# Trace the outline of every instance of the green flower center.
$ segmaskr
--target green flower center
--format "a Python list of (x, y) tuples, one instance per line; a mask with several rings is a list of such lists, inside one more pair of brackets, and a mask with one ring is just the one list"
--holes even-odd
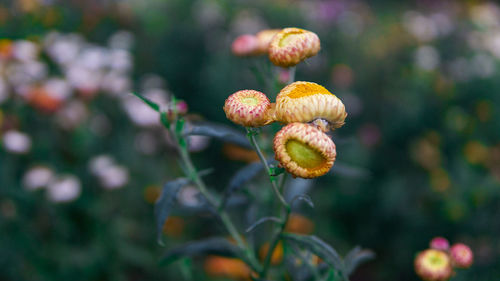
[(301, 34), (303, 34), (303, 32), (294, 32), (286, 35), (281, 39), (279, 43), (279, 47), (283, 47), (289, 44), (294, 41), (299, 39)]
[(246, 105), (254, 106), (258, 105), (258, 100), (256, 98), (252, 97), (245, 97), (240, 100), (241, 102), (242, 103)]
[(296, 140), (291, 140), (287, 141), (286, 145), (286, 149), (291, 159), (295, 162), (300, 166), (304, 168), (314, 168), (319, 166), (325, 163), (325, 158), (318, 152), (311, 147), (306, 144)]

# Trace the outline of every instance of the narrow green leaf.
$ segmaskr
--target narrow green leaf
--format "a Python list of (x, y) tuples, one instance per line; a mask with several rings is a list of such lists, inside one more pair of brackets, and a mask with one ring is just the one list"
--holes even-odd
[(294, 197), (291, 202), (290, 205), (293, 206), (294, 202), (297, 200), (305, 201), (311, 208), (314, 208), (314, 204), (310, 196), (306, 194), (302, 194)]
[(250, 143), (246, 137), (242, 132), (227, 126), (220, 124), (208, 122), (200, 122), (191, 124), (185, 128), (183, 135), (185, 136), (194, 135), (198, 135), (212, 137), (221, 141), (226, 142), (232, 143), (248, 149), (253, 149)]
[(184, 128), (185, 120), (184, 118), (178, 118), (176, 124), (175, 131), (177, 135), (178, 136), (182, 136), (183, 128)]
[(250, 226), (247, 228), (245, 232), (250, 232), (255, 229), (255, 228), (263, 223), (268, 221), (272, 221), (278, 223), (282, 223), (282, 221), (281, 219), (276, 217), (272, 217), (268, 216), (269, 217), (265, 217), (258, 220)]
[(367, 249), (362, 249), (362, 248), (358, 246), (354, 248), (346, 255), (344, 259), (345, 267), (345, 272), (347, 275), (351, 275), (359, 266), (375, 258), (376, 254), (372, 251)]
[(160, 114), (160, 120), (164, 127), (168, 130), (170, 130), (170, 122), (167, 117), (167, 113), (163, 111), (161, 111)]
[(297, 244), (300, 247), (307, 249), (321, 258), (328, 264), (332, 267), (344, 273), (344, 264), (340, 257), (335, 249), (319, 238), (313, 235), (300, 235), (288, 233), (284, 233), (283, 236), (288, 242)]
[(185, 257), (194, 257), (210, 255), (218, 255), (222, 256), (233, 257), (237, 256), (239, 251), (237, 247), (229, 242), (227, 239), (220, 237), (214, 237), (196, 241), (190, 242), (186, 244), (176, 247), (167, 251), (161, 259), (159, 264), (167, 265), (180, 258)]
[(145, 97), (137, 93), (132, 92), (132, 94), (140, 99), (152, 109), (156, 111), (156, 112), (160, 112), (160, 106), (156, 103)]
[(171, 212), (176, 198), (177, 194), (181, 188), (189, 182), (189, 180), (185, 178), (180, 178), (175, 180), (167, 182), (164, 186), (161, 193), (160, 197), (155, 204), (155, 213), (157, 228), (157, 238), (159, 244), (163, 244), (162, 237), (162, 232), (164, 224)]

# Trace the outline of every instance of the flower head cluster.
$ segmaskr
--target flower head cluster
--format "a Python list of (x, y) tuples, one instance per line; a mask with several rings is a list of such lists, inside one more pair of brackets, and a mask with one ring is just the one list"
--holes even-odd
[(265, 94), (254, 90), (245, 90), (239, 91), (229, 96), (225, 103), (224, 108), (227, 118), (237, 124), (248, 127), (258, 127), (266, 125), (274, 121), (287, 124), (274, 136), (273, 147), (276, 158), (282, 167), (294, 176), (305, 178), (313, 178), (323, 175), (328, 172), (333, 165), (336, 157), (336, 148), (334, 142), (325, 134), (328, 130), (337, 128), (343, 125), (347, 114), (344, 105), (338, 98), (323, 87), (315, 83), (309, 82), (295, 82), (282, 89), (278, 96), (275, 104), (270, 103)]
[[(343, 102), (322, 86), (315, 83), (302, 81), (292, 83), (281, 90), (276, 99), (276, 103), (271, 103), (264, 93), (253, 90), (244, 90), (236, 92), (227, 98), (224, 108), (227, 118), (235, 123), (248, 127), (260, 127), (276, 121), (285, 125), (274, 137), (273, 146), (275, 157), (280, 166), (295, 177), (314, 178), (326, 174), (332, 167), (336, 158), (336, 147), (334, 143), (326, 133), (343, 125), (347, 115)], [(242, 35), (233, 42), (233, 53), (241, 55), (251, 55), (268, 51), (270, 61), (278, 66), (287, 67), (293, 66), (308, 58), (317, 54), (320, 49), (320, 42), (318, 37), (315, 33), (297, 28), (286, 28), (281, 30), (264, 30), (255, 35)]]
[(426, 281), (444, 281), (450, 279), (454, 273), (453, 268), (469, 268), (473, 262), (473, 254), (470, 248), (464, 244), (460, 243), (455, 244), (450, 247), (448, 240), (442, 237), (434, 237), (430, 243), (430, 249), (425, 250), (417, 254), (414, 263), (415, 271), (419, 277)]

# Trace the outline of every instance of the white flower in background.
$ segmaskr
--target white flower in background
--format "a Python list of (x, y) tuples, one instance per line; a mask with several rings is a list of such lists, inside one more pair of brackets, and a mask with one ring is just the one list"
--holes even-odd
[(106, 168), (100, 173), (99, 180), (102, 186), (107, 189), (117, 189), (123, 187), (129, 180), (129, 175), (128, 171), (125, 167), (117, 165), (113, 165)]
[(81, 47), (83, 39), (78, 35), (74, 34), (62, 35), (56, 32), (52, 32), (47, 35), (44, 42), (46, 50), (50, 57), (56, 62), (61, 65), (66, 65), (76, 59)]
[(188, 150), (191, 152), (198, 152), (202, 151), (208, 147), (210, 143), (210, 137), (205, 136), (193, 135), (188, 137)]
[(134, 36), (131, 32), (122, 30), (113, 34), (109, 39), (108, 44), (110, 48), (115, 49), (131, 49), (134, 43)]
[(83, 49), (82, 49), (74, 64), (79, 67), (84, 68), (90, 71), (94, 71), (102, 69), (109, 64), (109, 51), (105, 48), (93, 46), (89, 46)]
[(102, 77), (101, 86), (103, 90), (107, 93), (117, 96), (118, 95), (123, 95), (126, 93), (130, 92), (132, 82), (130, 80), (128, 76), (117, 72), (109, 72)]
[(498, 59), (500, 59), (500, 31), (496, 31), (487, 32), (484, 37), (485, 43), (485, 48), (490, 52)]
[(417, 12), (413, 11), (409, 11), (404, 14), (403, 19), (403, 25), (405, 29), (417, 39), (425, 42), (430, 41), (436, 38), (438, 34), (438, 29), (435, 22), (431, 19)]
[(438, 31), (440, 36), (444, 36), (450, 34), (454, 29), (455, 28), (454, 23), (450, 17), (450, 16), (444, 13), (435, 13), (430, 16), (430, 18), (434, 23), (437, 28)]
[(102, 72), (96, 70), (94, 71), (80, 66), (74, 65), (70, 65), (67, 69), (65, 74), (71, 86), (79, 90), (93, 92), (98, 90), (101, 82)]
[(48, 74), (48, 70), (46, 65), (39, 61), (31, 61), (24, 63), (14, 63), (8, 66), (6, 70), (8, 80), (14, 87), (18, 86), (22, 86), (27, 84), (31, 84), (37, 82), (46, 78)]
[(418, 67), (424, 70), (430, 71), (435, 69), (438, 67), (440, 60), (439, 54), (437, 50), (433, 46), (425, 45), (427, 46), (422, 46), (417, 49), (414, 56), (415, 62)]
[(90, 159), (88, 167), (91, 173), (96, 176), (100, 176), (102, 172), (106, 170), (108, 168), (114, 165), (114, 160), (110, 155), (104, 154), (103, 155), (99, 155), (94, 157)]
[(29, 190), (36, 190), (48, 186), (50, 182), (54, 179), (54, 172), (49, 168), (45, 166), (35, 166), (31, 168), (24, 174), (22, 182), (24, 187)]
[(472, 6), (470, 12), (470, 16), (473, 22), (477, 25), (482, 27), (491, 28), (498, 27), (500, 24), (500, 9), (498, 5), (494, 3), (490, 2), (489, 3), (485, 3), (477, 5)]
[(30, 41), (24, 40), (19, 40), (14, 42), (13, 50), (13, 54), (14, 58), (23, 62), (26, 62), (31, 61), (36, 59), (38, 55), (38, 46), (34, 43)]
[(100, 183), (104, 188), (109, 189), (115, 189), (123, 187), (129, 180), (129, 173), (126, 167), (116, 164), (114, 159), (109, 155), (100, 155), (92, 158), (89, 162), (89, 169), (91, 173), (97, 177)]
[[(140, 126), (154, 126), (159, 124), (159, 116), (157, 112), (152, 109), (142, 101), (136, 97), (131, 94), (124, 98), (123, 103), (124, 108), (131, 120), (135, 123)], [(147, 98), (155, 102), (161, 106), (159, 107), (166, 107), (168, 103), (168, 93), (161, 89), (148, 89), (143, 95)]]
[(58, 203), (70, 202), (76, 199), (80, 196), (81, 190), (81, 185), (80, 180), (76, 177), (72, 175), (65, 175), (58, 178), (51, 182), (47, 188), (47, 196), (50, 201)]
[(493, 76), (495, 72), (495, 63), (494, 59), (490, 56), (486, 54), (483, 54), (479, 53), (474, 56), (471, 60), (471, 72), (481, 78), (487, 78)]
[(128, 51), (120, 49), (114, 49), (109, 52), (109, 59), (108, 63), (110, 68), (114, 71), (116, 71), (122, 73), (127, 72), (131, 70), (133, 65), (132, 60), (131, 54)]
[(3, 136), (3, 144), (5, 149), (11, 153), (22, 154), (28, 153), (30, 149), (32, 144), (31, 138), (26, 134), (18, 131), (12, 130), (5, 132)]
[(189, 185), (187, 185), (180, 190), (177, 197), (178, 201), (183, 205), (189, 207), (195, 207), (200, 205), (201, 204), (200, 197), (200, 193), (196, 187)]
[(68, 130), (76, 128), (78, 126), (88, 118), (89, 114), (87, 107), (82, 101), (75, 99), (64, 105), (56, 114), (55, 119), (59, 126), (63, 128)]
[(45, 91), (52, 97), (53, 97), (59, 100), (64, 100), (68, 99), (71, 95), (72, 93), (72, 89), (68, 82), (65, 80), (61, 78), (49, 78), (49, 79), (45, 81), (44, 86)]

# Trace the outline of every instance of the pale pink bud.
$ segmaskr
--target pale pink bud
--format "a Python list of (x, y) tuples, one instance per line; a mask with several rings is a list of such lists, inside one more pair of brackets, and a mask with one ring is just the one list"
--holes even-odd
[(430, 248), (438, 250), (447, 251), (449, 248), (449, 243), (447, 239), (442, 237), (436, 237), (432, 239), (430, 243)]
[(259, 44), (257, 37), (253, 35), (248, 34), (244, 34), (236, 38), (233, 42), (231, 48), (234, 55), (239, 56), (250, 56), (258, 54)]

